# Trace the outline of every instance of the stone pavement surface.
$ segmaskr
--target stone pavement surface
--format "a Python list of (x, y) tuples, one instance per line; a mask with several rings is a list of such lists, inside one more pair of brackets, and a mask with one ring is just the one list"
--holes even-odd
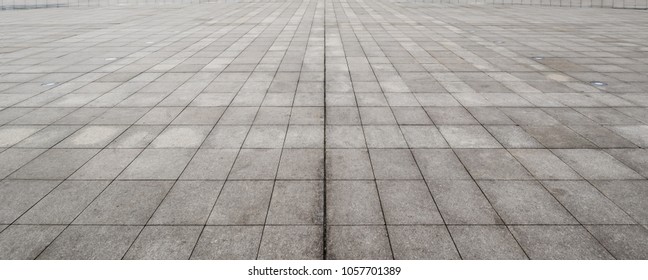
[(0, 259), (581, 259), (648, 259), (648, 104), (648, 17), (646, 11), (517, 6), (460, 6), (361, 0), (307, 0), (246, 3), (45, 9), (0, 12)]

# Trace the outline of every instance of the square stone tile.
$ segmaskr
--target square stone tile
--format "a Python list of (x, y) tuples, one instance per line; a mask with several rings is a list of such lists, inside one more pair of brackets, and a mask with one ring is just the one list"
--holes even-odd
[(21, 167), (29, 162), (47, 150), (43, 149), (20, 149), (12, 148), (0, 152), (0, 178), (4, 178)]
[(166, 181), (115, 181), (110, 185), (72, 222), (75, 224), (140, 225), (146, 224), (149, 219), (171, 187), (174, 182)]
[(287, 127), (282, 125), (254, 125), (251, 129), (246, 138), (243, 144), (243, 148), (279, 148), (283, 147), (284, 142), (286, 134)]
[(38, 257), (38, 259), (59, 260), (110, 260), (121, 259), (137, 237), (143, 226), (108, 226), (72, 225), (65, 229)]
[(393, 259), (390, 242), (386, 231), (385, 226), (329, 226), (327, 230), (327, 254), (326, 259), (339, 260)]
[(327, 181), (326, 203), (327, 221), (329, 225), (350, 225), (373, 224), (384, 224), (381, 204), (378, 192), (373, 181)]
[(277, 179), (324, 179), (324, 154), (322, 149), (284, 149), (282, 153), (277, 176)]
[(240, 259), (247, 260), (256, 259), (262, 235), (263, 226), (206, 226), (203, 231), (190, 259), (232, 260)]
[(564, 179), (568, 180), (581, 179), (579, 175), (552, 153), (550, 150), (544, 149), (510, 149), (509, 151), (536, 179)]
[(610, 149), (604, 151), (613, 156), (613, 157), (643, 176), (648, 178), (648, 150), (642, 149)]
[(125, 126), (105, 126), (85, 126), (55, 146), (57, 148), (102, 148), (106, 146), (124, 131), (128, 128)]
[(112, 143), (107, 146), (107, 148), (146, 148), (158, 135), (166, 127), (162, 126), (150, 126), (132, 126), (124, 132), (116, 139)]
[(601, 243), (616, 259), (623, 259), (646, 260), (648, 257), (648, 245), (645, 241), (648, 237), (648, 229), (640, 226), (632, 225), (595, 225), (591, 226), (586, 226), (587, 230)]
[(426, 180), (441, 179), (470, 179), (470, 176), (453, 151), (449, 149), (414, 149), (413, 152), (415, 159), (423, 175)]
[(582, 226), (510, 226), (511, 231), (531, 260), (532, 259), (557, 260), (567, 260), (606, 259), (614, 259)]
[(131, 260), (184, 260), (189, 259), (194, 247), (203, 228), (200, 226), (146, 226), (132, 245), (124, 257), (124, 259)]
[(630, 224), (634, 223), (632, 219), (611, 201), (590, 184), (585, 181), (543, 181), (542, 183), (563, 206), (583, 224)]
[(503, 180), (520, 179), (532, 179), (531, 175), (507, 150), (501, 149), (463, 149), (455, 151), (468, 171), (474, 179), (499, 179)]
[(370, 149), (369, 151), (372, 165), (376, 179), (422, 179), (420, 172), (409, 149)]
[(110, 181), (65, 181), (59, 185), (51, 192), (26, 212), (16, 223), (21, 224), (70, 224), (108, 185)]
[(534, 181), (477, 181), (480, 187), (493, 206), (505, 223), (510, 224), (576, 224), (577, 222), (567, 210), (548, 192), (538, 183)]
[(173, 125), (212, 125), (216, 124), (221, 116), (225, 110), (225, 107), (186, 107), (172, 122)]
[(439, 213), (427, 187), (423, 181), (415, 180), (390, 180), (388, 181), (377, 181), (382, 208), (384, 212), (386, 222), (388, 225), (409, 224), (443, 224), (443, 220)]
[(42, 180), (5, 180), (0, 182), (0, 223), (5, 224), (9, 224), (19, 217), (45, 196), (60, 183), (60, 181)]
[(513, 236), (505, 226), (449, 226), (448, 228), (457, 247), (461, 255), (462, 259), (471, 260), (480, 260), (491, 259), (510, 260), (527, 259), (527, 256), (517, 243)]
[(438, 125), (460, 125), (477, 124), (477, 120), (471, 115), (469, 111), (462, 107), (425, 107), (426, 112), (427, 112), (434, 123)]
[(436, 202), (446, 224), (501, 224), (502, 222), (500, 218), (475, 182), (471, 180), (428, 180), (428, 186)]
[(538, 142), (537, 140), (527, 133), (522, 128), (518, 126), (500, 125), (489, 125), (491, 126), (486, 126), (486, 128), (500, 144), (506, 148), (543, 148), (543, 145)]
[(267, 224), (280, 225), (311, 224), (321, 224), (323, 221), (323, 183), (320, 181), (276, 181), (273, 192), (267, 219)]
[(225, 180), (229, 173), (238, 154), (239, 150), (237, 149), (199, 149), (189, 163), (180, 177), (183, 180)]
[(610, 126), (609, 128), (621, 136), (629, 140), (638, 146), (644, 148), (648, 147), (648, 140), (645, 139), (648, 138), (648, 125), (639, 125), (635, 126)]
[(445, 148), (449, 147), (447, 143), (436, 127), (432, 126), (401, 126), (400, 128), (403, 135), (407, 143), (410, 148)]
[(278, 165), (280, 160), (281, 150), (279, 149), (242, 149), (239, 154), (236, 160), (229, 176), (230, 179), (247, 179), (266, 180), (275, 179)]
[(284, 148), (324, 148), (324, 130), (323, 126), (319, 125), (289, 125), (288, 130), (284, 144)]
[(37, 132), (43, 128), (42, 126), (4, 126), (0, 128), (0, 147), (10, 147), (16, 144)]
[[(393, 124), (397, 123), (395, 118), (390, 108), (391, 107), (361, 107), (359, 108), (363, 126), (364, 125), (374, 125)], [(327, 115), (336, 113), (327, 110)], [(329, 122), (329, 124), (335, 124), (330, 122)]]
[(361, 149), (326, 149), (326, 165), (327, 163), (326, 172), (327, 179), (372, 179), (374, 178), (370, 160), (367, 150)]
[(460, 258), (458, 253), (448, 231), (445, 226), (388, 226), (389, 235), (395, 259), (404, 260), (412, 260), (419, 259), (432, 260), (437, 259), (447, 260)]
[(141, 150), (139, 149), (104, 149), (73, 174), (70, 177), (70, 179), (85, 179), (108, 180), (114, 179), (140, 154)]
[(223, 181), (177, 181), (155, 211), (148, 224), (159, 225), (200, 225), (205, 224), (220, 193), (223, 185)]
[(144, 180), (149, 179), (177, 179), (183, 171), (196, 151), (193, 149), (145, 149), (121, 174), (118, 178), (122, 180), (136, 179), (140, 179)]
[(264, 224), (265, 222), (273, 188), (273, 181), (226, 181), (206, 224), (213, 225), (237, 225)]
[(266, 226), (264, 230), (258, 254), (258, 259), (264, 259), (287, 260), (293, 259), (298, 260), (321, 260), (323, 256), (322, 226)]
[(12, 225), (0, 233), (0, 259), (5, 260), (21, 260), (34, 259), (61, 233), (65, 228), (65, 226), (58, 225)]
[(490, 133), (481, 126), (477, 125), (450, 126), (445, 125), (439, 126), (439, 130), (452, 148), (501, 148), (502, 146), (490, 134)]
[(200, 146), (211, 130), (211, 126), (168, 126), (150, 145), (151, 148), (198, 148)]
[(42, 129), (14, 145), (14, 147), (27, 148), (50, 148), (52, 147), (75, 132), (83, 126), (77, 125), (51, 125)]
[(366, 148), (367, 144), (365, 138), (363, 128), (362, 126), (346, 126), (337, 125), (333, 126), (326, 126), (326, 148)]
[(251, 126), (220, 125), (216, 125), (208, 136), (203, 143), (202, 148), (218, 148), (237, 149), (241, 148), (242, 144), (246, 137)]
[(644, 180), (631, 180), (627, 181), (591, 181), (593, 185), (603, 193), (607, 197), (637, 221), (641, 224), (648, 224), (648, 181)]
[(363, 126), (368, 148), (407, 148), (407, 144), (398, 126), (384, 125), (379, 126)]
[(21, 179), (64, 179), (68, 177), (100, 151), (96, 149), (50, 149), (22, 167), (8, 177), (10, 178)]
[(554, 153), (577, 172), (586, 179), (602, 180), (615, 179), (642, 179), (643, 177), (608, 154), (600, 150), (588, 149), (562, 149), (558, 150), (553, 150)]
[(572, 130), (565, 126), (559, 125), (554, 125), (552, 126), (524, 126), (523, 129), (544, 146), (548, 148), (559, 148), (563, 149), (572, 148), (570, 149), (579, 148), (595, 148), (595, 145)]

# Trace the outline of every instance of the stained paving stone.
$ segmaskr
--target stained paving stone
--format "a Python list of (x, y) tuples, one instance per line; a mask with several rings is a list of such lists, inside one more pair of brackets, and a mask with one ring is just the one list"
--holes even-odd
[(523, 259), (527, 259), (526, 255), (512, 235), (505, 226), (490, 226), (470, 225), (468, 226), (449, 226), (448, 228), (457, 247), (461, 255), (462, 259), (471, 260), (498, 259), (504, 260)]
[[(0, 236), (18, 226), (72, 225), (43, 252), (42, 258), (214, 259), (427, 258), (505, 259), (532, 258), (604, 258), (582, 227), (560, 227), (556, 224), (584, 225), (615, 258), (643, 259), (646, 222), (648, 111), (646, 62), (641, 55), (645, 16), (632, 10), (547, 7), (446, 4), (302, 0), (247, 3), (180, 4), (171, 6), (146, 5), (56, 9), (56, 24), (43, 29), (43, 19), (52, 17), (50, 9), (1, 13), (0, 25), (13, 27), (2, 39), (6, 52), (0, 53)], [(15, 235), (9, 258), (35, 258), (51, 240), (28, 229), (23, 236)], [(138, 31), (128, 27), (142, 19), (149, 27)], [(75, 28), (81, 24), (104, 27), (103, 31)], [(46, 32), (62, 35), (46, 37), (23, 36)], [(89, 225), (88, 221), (137, 226)], [(514, 24), (516, 29), (496, 30), (492, 27)], [(521, 253), (510, 230), (528, 254)], [(593, 86), (594, 80), (607, 82), (607, 86)], [(90, 35), (96, 43), (84, 45)]]
[(567, 260), (578, 259), (582, 260), (591, 259), (613, 259), (613, 256), (608, 253), (605, 249), (586, 229), (581, 226), (510, 226), (511, 231), (531, 260), (532, 259), (561, 260)]
[(202, 230), (202, 226), (146, 226), (139, 235), (124, 257), (124, 259), (133, 260), (141, 259), (158, 260), (185, 260), (189, 258)]

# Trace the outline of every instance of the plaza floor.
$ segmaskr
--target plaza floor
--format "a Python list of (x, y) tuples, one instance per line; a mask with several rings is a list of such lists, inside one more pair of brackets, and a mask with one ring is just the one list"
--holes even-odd
[(647, 11), (587, 8), (480, 5), (464, 6), (360, 0), (299, 0), (256, 3), (228, 3), (44, 9), (0, 12), (0, 259), (648, 259), (648, 129), (648, 16)]

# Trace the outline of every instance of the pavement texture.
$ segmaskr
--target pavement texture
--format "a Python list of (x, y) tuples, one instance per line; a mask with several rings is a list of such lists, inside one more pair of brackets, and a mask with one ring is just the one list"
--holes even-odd
[(358, 0), (308, 0), (252, 3), (44, 9), (0, 12), (0, 259), (648, 259), (648, 94), (648, 17), (646, 11), (581, 8), (513, 6), (462, 6)]

